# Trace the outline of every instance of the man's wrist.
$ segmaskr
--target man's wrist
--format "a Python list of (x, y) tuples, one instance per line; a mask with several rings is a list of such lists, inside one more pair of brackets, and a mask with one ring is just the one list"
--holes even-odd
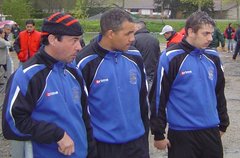
[(165, 138), (164, 134), (159, 133), (155, 133), (157, 134), (154, 134), (154, 140), (157, 140), (155, 141), (160, 140), (164, 140)]

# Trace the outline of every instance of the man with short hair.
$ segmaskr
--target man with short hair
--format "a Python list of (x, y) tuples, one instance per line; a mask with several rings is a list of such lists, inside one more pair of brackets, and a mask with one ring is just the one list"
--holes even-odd
[(40, 47), (41, 37), (41, 32), (35, 30), (35, 24), (34, 20), (27, 20), (25, 24), (26, 24), (26, 30), (21, 31), (18, 36), (14, 43), (14, 50), (16, 51), (20, 64), (25, 62), (29, 59), (37, 52)]
[(167, 42), (167, 46), (166, 46), (167, 48), (172, 45), (176, 44), (182, 41), (183, 37), (183, 35), (173, 30), (175, 29), (171, 28), (173, 27), (169, 25), (165, 25), (160, 33), (160, 35), (164, 35), (165, 39), (169, 42)]
[[(150, 120), (151, 126), (151, 130), (155, 140), (154, 145), (157, 149), (164, 150), (168, 147), (168, 158), (223, 158), (223, 151), (221, 137), (226, 130), (229, 124), (229, 119), (227, 111), (226, 100), (224, 92), (225, 81), (222, 64), (219, 57), (219, 53), (213, 49), (206, 49), (212, 40), (212, 34), (214, 31), (215, 22), (207, 13), (199, 11), (194, 13), (187, 19), (185, 27), (186, 32), (185, 37), (180, 43), (170, 47), (163, 52), (160, 58), (157, 71), (150, 94), (151, 110), (151, 115)], [(163, 135), (168, 122), (168, 131), (167, 138)]]
[(77, 52), (81, 50), (80, 40), (83, 33), (82, 28), (78, 20), (69, 15), (58, 12), (45, 19), (42, 26), (42, 39), (43, 45), (35, 56), (23, 63), (9, 79), (5, 98), (3, 106), (3, 133), (5, 138), (22, 141), (29, 140), (28, 144), (32, 151), (32, 156), (30, 152), (15, 156), (19, 158), (39, 157), (40, 158), (57, 158), (61, 157), (82, 158), (92, 158), (96, 156), (95, 145), (90, 124), (87, 107), (87, 94), (83, 79), (77, 71), (76, 67), (70, 64), (75, 59)]
[(134, 32), (135, 26), (132, 18), (126, 11), (116, 8), (105, 12), (102, 16), (100, 21), (101, 31), (101, 35), (81, 50), (76, 59), (77, 66), (82, 73), (89, 91), (88, 100), (90, 113), (94, 136), (97, 142), (98, 158), (149, 158), (148, 133), (149, 127), (146, 79), (143, 62), (141, 55), (138, 50), (129, 50), (130, 45), (134, 40)]
[(140, 22), (136, 22), (135, 26), (136, 30), (135, 35), (135, 40), (132, 45), (137, 49), (138, 49), (141, 54), (143, 58), (144, 63), (146, 70), (148, 85), (149, 90), (151, 87), (154, 75), (154, 71), (155, 71), (159, 56), (160, 56), (160, 51), (159, 40), (152, 35), (150, 33), (147, 29), (144, 21), (138, 21)]

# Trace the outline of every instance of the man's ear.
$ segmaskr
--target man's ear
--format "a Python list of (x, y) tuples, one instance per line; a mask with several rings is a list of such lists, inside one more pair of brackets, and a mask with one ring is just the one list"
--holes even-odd
[(108, 30), (105, 35), (107, 37), (110, 39), (113, 39), (114, 33), (112, 30)]
[(192, 28), (188, 28), (187, 31), (189, 37), (190, 37), (194, 36), (192, 35), (195, 34), (194, 30)]
[(49, 44), (55, 46), (56, 37), (54, 35), (50, 34), (48, 37)]

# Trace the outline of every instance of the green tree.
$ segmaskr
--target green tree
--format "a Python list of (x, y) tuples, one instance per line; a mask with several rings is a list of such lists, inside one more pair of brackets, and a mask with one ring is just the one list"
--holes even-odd
[(29, 0), (3, 0), (2, 8), (1, 8), (3, 12), (5, 15), (9, 15), (11, 19), (18, 23), (21, 26), (23, 26), (25, 22), (24, 20), (28, 19), (30, 18), (30, 14), (32, 10), (32, 8), (29, 2)]
[(209, 5), (213, 4), (213, 0), (180, 0), (181, 2), (186, 3), (190, 3), (194, 5), (197, 5), (198, 7), (198, 11), (201, 11), (203, 6)]
[(76, 18), (80, 19), (84, 19), (88, 16), (87, 13), (88, 7), (87, 9), (88, 1), (86, 0), (76, 0), (76, 4), (74, 9), (71, 11), (70, 11), (72, 15)]

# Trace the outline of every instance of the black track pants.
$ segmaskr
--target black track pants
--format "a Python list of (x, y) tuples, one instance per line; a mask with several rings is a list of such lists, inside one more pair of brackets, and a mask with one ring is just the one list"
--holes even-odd
[(218, 128), (210, 128), (208, 129), (199, 130), (187, 131), (178, 131), (169, 129), (168, 134), (168, 138), (171, 144), (171, 146), (168, 150), (168, 158), (223, 158), (223, 151), (222, 144), (220, 136), (220, 133)]

